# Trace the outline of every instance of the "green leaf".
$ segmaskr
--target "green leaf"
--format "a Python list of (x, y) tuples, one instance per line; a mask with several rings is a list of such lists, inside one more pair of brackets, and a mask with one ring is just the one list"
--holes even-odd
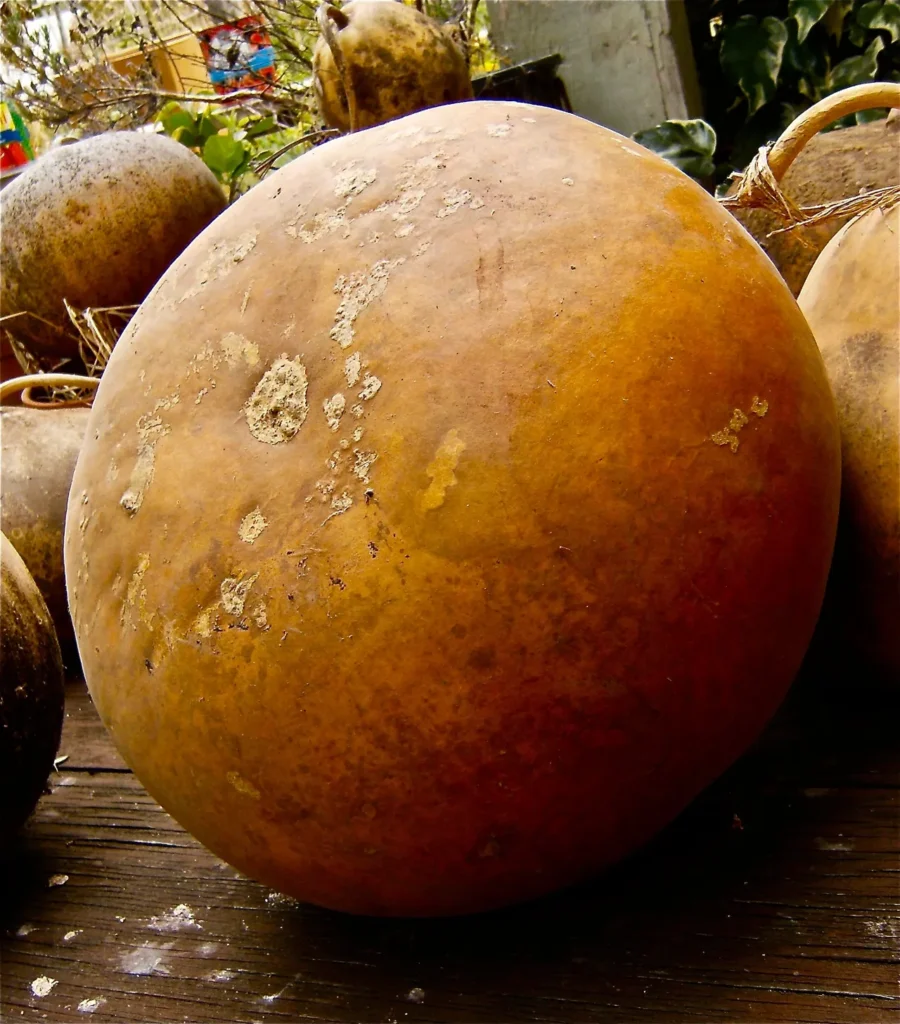
[(638, 132), (633, 137), (639, 144), (658, 154), (685, 173), (696, 178), (705, 178), (714, 174), (715, 166), (713, 156), (716, 146), (716, 135), (714, 129), (702, 119), (687, 120), (669, 120), (649, 129)]
[(856, 20), (859, 25), (872, 30), (885, 30), (889, 32), (893, 42), (900, 41), (900, 5), (892, 0), (874, 0), (865, 4), (856, 12)]
[(217, 134), (226, 125), (221, 119), (207, 113), (200, 115), (197, 126), (198, 133), (201, 139), (205, 140)]
[(767, 17), (760, 21), (755, 16), (743, 16), (721, 33), (720, 63), (726, 76), (739, 87), (747, 99), (750, 116), (774, 96), (788, 34), (785, 24), (775, 17)]
[(247, 138), (255, 138), (262, 135), (267, 134), (277, 129), (277, 123), (274, 116), (270, 115), (260, 119), (253, 123), (246, 125)]
[(847, 58), (835, 66), (832, 70), (829, 77), (828, 88), (829, 93), (857, 84), (874, 79), (878, 70), (877, 58), (878, 54), (885, 46), (883, 39), (877, 35), (863, 54)]
[(177, 128), (188, 128), (193, 131), (195, 124), (194, 117), (177, 103), (173, 101), (165, 105), (158, 113), (156, 120), (161, 123), (166, 134), (173, 136)]
[(245, 153), (244, 146), (228, 135), (212, 135), (206, 141), (202, 149), (203, 160), (210, 169), (220, 177), (225, 178), (231, 177), (243, 161)]
[(853, 8), (853, 0), (833, 0), (822, 22), (828, 33), (839, 44), (843, 31), (843, 24), (846, 17)]
[(827, 13), (830, 6), (830, 0), (788, 0), (788, 16), (796, 21), (798, 29), (798, 42), (803, 43), (809, 32)]
[(798, 25), (790, 18), (787, 23), (788, 31), (788, 40), (784, 49), (780, 81), (780, 94), (785, 95), (790, 94), (790, 88), (781, 88), (793, 81), (796, 89), (799, 93), (813, 101), (820, 99), (826, 82), (829, 69), (826, 50), (824, 46), (799, 43)]
[(869, 32), (863, 27), (856, 22), (851, 23), (847, 32), (847, 37), (851, 44), (856, 49), (860, 50), (865, 49), (866, 41), (869, 37)]
[(199, 140), (194, 128), (193, 124), (189, 125), (182, 125), (177, 127), (172, 131), (171, 136), (174, 140), (181, 143), (189, 148), (193, 148), (199, 145)]

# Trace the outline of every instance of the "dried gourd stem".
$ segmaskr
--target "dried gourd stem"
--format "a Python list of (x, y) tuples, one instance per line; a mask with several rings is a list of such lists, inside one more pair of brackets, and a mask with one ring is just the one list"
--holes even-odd
[(71, 391), (67, 388), (53, 388), (51, 398), (47, 400), (34, 399), (32, 395), (33, 388), (27, 387), (21, 393), (21, 403), (24, 407), (42, 410), (91, 406), (93, 399), (93, 395), (85, 395), (73, 398), (63, 398), (55, 397), (60, 393), (64, 394)]
[(340, 77), (346, 86), (346, 68), (340, 43), (337, 36), (338, 31), (348, 25), (349, 20), (346, 14), (332, 4), (328, 3), (321, 3), (317, 9), (316, 18), (321, 32), (331, 52)]
[(723, 206), (730, 209), (763, 209), (774, 214), (787, 224), (785, 230), (859, 213), (880, 205), (891, 197), (877, 197), (869, 199), (864, 195), (809, 209), (798, 209), (781, 190), (779, 183), (804, 147), (818, 132), (840, 118), (868, 109), (884, 107), (900, 107), (900, 84), (879, 82), (851, 87), (827, 97), (810, 108), (793, 121), (774, 144), (760, 149), (743, 176), (738, 176), (738, 185), (733, 193), (720, 199)]
[(900, 84), (891, 82), (876, 82), (851, 87), (833, 94), (818, 102), (794, 120), (770, 148), (768, 162), (776, 181), (780, 181), (804, 147), (819, 131), (845, 116), (867, 110), (888, 107), (900, 107)]
[(321, 3), (317, 9), (316, 16), (322, 34), (332, 54), (347, 101), (350, 124), (350, 132), (355, 132), (359, 126), (358, 122), (356, 96), (351, 84), (338, 33), (349, 25), (349, 18), (342, 10), (329, 3)]
[[(15, 393), (28, 391), (33, 388), (57, 388), (62, 387), (86, 390), (97, 388), (101, 379), (74, 374), (56, 373), (39, 373), (21, 376), (0, 383), (0, 402)], [(43, 408), (50, 408), (55, 407), (50, 403), (37, 403), (32, 400), (31, 405)]]

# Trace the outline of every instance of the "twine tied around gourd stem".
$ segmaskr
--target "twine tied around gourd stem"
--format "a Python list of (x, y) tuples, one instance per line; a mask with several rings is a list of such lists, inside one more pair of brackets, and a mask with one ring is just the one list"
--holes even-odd
[[(734, 173), (738, 183), (734, 193), (719, 198), (719, 202), (727, 209), (761, 209), (773, 214), (786, 225), (769, 233), (768, 237), (838, 218), (857, 217), (875, 208), (890, 209), (900, 201), (900, 186), (889, 186), (820, 205), (797, 207), (781, 189), (780, 182), (805, 145), (823, 128), (845, 116), (869, 109), (885, 107), (900, 108), (900, 83), (876, 82), (852, 87), (826, 97), (797, 117), (772, 145), (761, 147), (744, 174)], [(811, 244), (800, 234), (800, 238), (806, 245)]]

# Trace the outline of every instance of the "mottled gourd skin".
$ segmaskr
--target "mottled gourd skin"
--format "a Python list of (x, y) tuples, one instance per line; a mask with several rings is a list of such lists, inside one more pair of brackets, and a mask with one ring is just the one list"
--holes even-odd
[(216, 179), (200, 159), (182, 145), (162, 135), (117, 131), (58, 148), (40, 159), (0, 193), (0, 217), (4, 228), (0, 240), (0, 316), (29, 312), (37, 316), (21, 316), (7, 325), (38, 357), (71, 357), (79, 353), (63, 302), (64, 298), (76, 309), (138, 304), (144, 299), (163, 272), (192, 239), (224, 209), (227, 201)]
[(69, 615), (63, 567), (63, 532), (70, 485), (90, 414), (88, 408), (62, 408), (49, 410), (3, 407), (0, 411), (0, 527), (14, 546), (31, 574), (48, 606), (67, 666), (74, 669), (78, 663), (74, 633)]
[(43, 790), (59, 746), (64, 710), (64, 683), (60, 651), (47, 608), (25, 565), (6, 536), (0, 533), (0, 848), (4, 847), (32, 812)]
[(320, 113), (327, 125), (343, 131), (358, 130), (374, 126), (429, 107), (472, 98), (472, 90), (466, 61), (453, 39), (452, 32), (437, 22), (405, 4), (383, 0), (354, 0), (341, 9), (349, 23), (344, 28), (335, 29), (345, 67), (346, 81), (342, 78), (328, 43), (321, 35), (314, 50), (313, 70)]
[(829, 640), (842, 639), (851, 658), (861, 656), (885, 678), (900, 683), (900, 387), (900, 205), (887, 212), (877, 209), (850, 223), (828, 244), (814, 266), (798, 299), (820, 347), (838, 407), (842, 440), (843, 472), (840, 525), (835, 561), (826, 604)]
[(509, 904), (582, 879), (646, 841), (748, 746), (781, 701), (805, 653), (825, 587), (839, 505), (839, 433), (821, 356), (793, 297), (755, 242), (697, 184), (633, 142), (570, 114), (516, 103), (476, 102), (436, 108), (311, 150), (240, 199), (172, 267), (121, 339), (101, 384), (72, 486), (65, 563), (80, 651), (93, 699), (120, 750), (156, 799), (207, 846), (246, 873), (306, 901), (364, 914), (455, 914)]

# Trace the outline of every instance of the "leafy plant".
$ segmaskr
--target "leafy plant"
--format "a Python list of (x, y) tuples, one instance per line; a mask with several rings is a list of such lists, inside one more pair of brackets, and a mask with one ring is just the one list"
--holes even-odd
[(716, 170), (713, 158), (716, 147), (716, 133), (710, 125), (701, 119), (687, 120), (669, 120), (649, 129), (637, 132), (633, 137), (638, 143), (662, 156), (685, 173), (699, 180), (711, 178)]
[[(802, 111), (831, 92), (870, 80), (900, 80), (900, 0), (692, 0), (686, 6), (706, 116), (718, 139), (715, 178), (722, 182), (732, 170), (745, 167), (760, 146), (774, 139)], [(844, 120), (845, 124), (884, 116), (884, 112), (867, 112)]]
[(255, 184), (265, 171), (282, 166), (302, 153), (308, 146), (332, 133), (310, 131), (310, 122), (304, 121), (287, 128), (280, 125), (274, 115), (261, 116), (254, 114), (242, 116), (224, 113), (207, 105), (191, 109), (173, 100), (161, 109), (156, 120), (166, 134), (189, 148), (201, 158), (227, 190), (231, 201)]

